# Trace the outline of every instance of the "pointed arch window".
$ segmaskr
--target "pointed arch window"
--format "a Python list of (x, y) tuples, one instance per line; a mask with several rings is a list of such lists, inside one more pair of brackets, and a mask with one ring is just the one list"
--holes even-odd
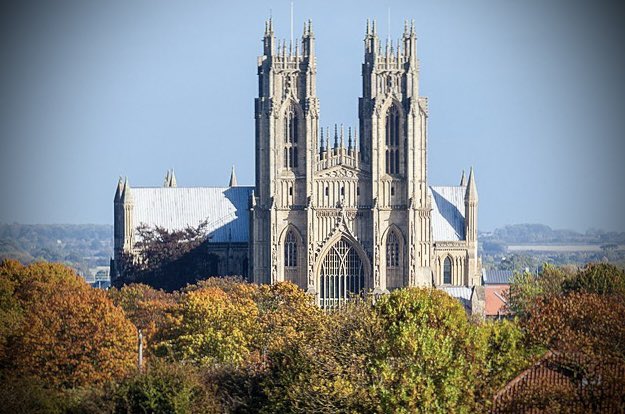
[(450, 257), (446, 257), (444, 261), (443, 268), (443, 284), (451, 284), (452, 282), (452, 263)]
[(396, 175), (400, 173), (400, 153), (399, 148), (400, 140), (399, 135), (400, 137), (400, 119), (399, 112), (396, 106), (392, 105), (387, 112), (386, 117), (386, 138), (385, 142), (386, 150), (386, 173), (390, 175)]
[(297, 267), (297, 240), (293, 231), (291, 229), (287, 234), (285, 239), (284, 254), (285, 255), (284, 259), (285, 267)]
[(299, 126), (299, 121), (295, 109), (292, 104), (286, 112), (284, 126), (285, 147), (284, 156), (284, 168), (295, 169), (298, 167), (298, 154)]
[(319, 297), (321, 307), (325, 309), (331, 309), (339, 307), (342, 303), (346, 302), (351, 296), (359, 294), (365, 287), (365, 273), (363, 264), (359, 256), (354, 247), (346, 240), (342, 239), (333, 245), (323, 260), (321, 264), (319, 286), (320, 293)]
[(388, 268), (399, 267), (400, 257), (399, 259), (400, 248), (399, 239), (394, 231), (390, 231), (387, 237), (386, 246), (386, 264)]

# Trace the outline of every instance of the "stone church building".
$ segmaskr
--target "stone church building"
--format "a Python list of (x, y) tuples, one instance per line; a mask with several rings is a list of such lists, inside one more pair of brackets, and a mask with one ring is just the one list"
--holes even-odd
[(404, 286), (436, 286), (459, 298), (470, 310), (481, 302), (481, 265), (477, 253), (477, 216), (478, 198), (473, 171), (456, 186), (429, 186), (427, 174), (427, 99), (419, 94), (419, 65), (414, 27), (405, 26), (402, 38), (395, 46), (389, 42), (382, 49), (375, 25), (367, 23), (362, 70), (362, 95), (359, 99), (359, 126), (323, 128), (319, 125), (319, 101), (316, 95), (316, 70), (315, 39), (311, 23), (306, 23), (302, 37), (293, 48), (276, 42), (272, 21), (265, 24), (262, 55), (258, 59), (258, 96), (255, 100), (255, 187), (238, 186), (233, 169), (228, 187), (178, 188), (173, 171), (168, 172), (162, 188), (131, 187), (127, 179), (119, 182), (114, 203), (114, 235), (115, 257), (112, 263), (112, 275), (123, 250), (132, 252), (137, 225), (144, 224), (178, 229), (207, 220), (214, 275), (238, 274), (258, 283), (293, 282), (315, 296), (322, 307), (335, 307), (352, 295), (364, 292), (383, 293)]

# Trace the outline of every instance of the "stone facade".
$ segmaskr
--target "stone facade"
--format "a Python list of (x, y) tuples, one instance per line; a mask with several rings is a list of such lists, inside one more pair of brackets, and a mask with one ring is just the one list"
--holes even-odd
[(316, 95), (316, 72), (315, 39), (310, 21), (305, 26), (301, 44), (287, 50), (285, 43), (277, 46), (271, 20), (266, 23), (262, 54), (258, 60), (259, 95), (255, 103), (256, 135), (256, 183), (251, 205), (252, 228), (250, 241), (251, 273), (255, 282), (268, 284), (288, 279), (318, 297), (321, 304), (331, 306), (362, 289), (380, 294), (399, 287), (443, 285), (472, 287), (480, 284), (480, 267), (477, 255), (477, 193), (472, 170), (467, 183), (463, 178), (460, 187), (465, 196), (463, 237), (434, 241), (432, 227), (432, 199), (427, 177), (427, 99), (419, 95), (419, 69), (414, 28), (406, 25), (400, 45), (387, 44), (383, 52), (374, 24), (367, 27), (364, 43), (364, 62), (362, 66), (363, 89), (359, 104), (359, 127), (354, 129), (334, 126), (333, 132), (319, 127), (319, 101)]
[[(415, 29), (406, 24), (400, 44), (381, 47), (374, 23), (366, 28), (362, 69), (363, 88), (359, 103), (359, 126), (323, 128), (319, 126), (319, 101), (316, 95), (316, 73), (315, 38), (311, 22), (305, 24), (303, 36), (292, 48), (276, 42), (272, 23), (270, 19), (265, 26), (262, 55), (258, 59), (258, 97), (255, 101), (255, 187), (238, 187), (233, 170), (229, 188), (248, 193), (247, 212), (237, 202), (234, 221), (245, 221), (246, 232), (235, 241), (237, 259), (232, 262), (225, 245), (215, 244), (215, 252), (221, 259), (218, 274), (240, 273), (224, 263), (247, 263), (249, 279), (258, 284), (290, 280), (315, 296), (322, 307), (334, 307), (355, 293), (368, 292), (380, 294), (405, 286), (436, 286), (473, 303), (481, 283), (479, 259), (477, 255), (477, 218), (478, 198), (473, 171), (456, 186), (429, 187), (427, 173), (427, 99), (419, 94), (419, 67)], [(132, 198), (129, 185), (120, 181), (115, 200), (115, 252), (131, 251), (133, 243)], [(197, 199), (181, 193), (176, 206), (197, 203)], [(172, 171), (165, 179), (164, 192), (177, 185)], [(182, 206), (167, 215), (187, 215)], [(250, 261), (241, 255), (244, 250)]]

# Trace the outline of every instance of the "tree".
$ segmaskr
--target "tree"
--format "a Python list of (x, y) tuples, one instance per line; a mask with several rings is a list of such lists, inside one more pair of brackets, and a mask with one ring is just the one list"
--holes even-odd
[(263, 383), (263, 392), (268, 398), (263, 412), (324, 413), (380, 412), (372, 387), (379, 379), (372, 364), (384, 337), (383, 327), (378, 323), (371, 301), (353, 301), (337, 311), (325, 315), (321, 330), (307, 340), (293, 341), (289, 347), (278, 349), (271, 353), (269, 370)]
[(573, 277), (563, 282), (562, 289), (565, 292), (576, 292), (595, 293), (603, 295), (619, 295), (625, 298), (625, 271), (611, 264), (603, 263), (589, 263), (583, 268)]
[(254, 292), (253, 299), (258, 309), (258, 326), (261, 330), (256, 336), (255, 340), (263, 354), (290, 346), (294, 342), (308, 340), (317, 333), (321, 326), (323, 319), (323, 314), (321, 310), (314, 302), (314, 298), (306, 293), (295, 284), (288, 282), (282, 282), (270, 285), (260, 285)]
[[(348, 412), (473, 412), (482, 409), (480, 398), (493, 390), (485, 390), (490, 378), (478, 379), (484, 375), (497, 376), (497, 381), (506, 381), (519, 366), (519, 334), (509, 322), (499, 330), (490, 327), (482, 333), (478, 326), (470, 323), (464, 310), (457, 300), (438, 290), (410, 288), (397, 290), (381, 298), (374, 304), (370, 301), (350, 302), (347, 307), (326, 316), (322, 329), (305, 341), (295, 341), (289, 346), (271, 354), (269, 372), (263, 384), (268, 401), (264, 412), (319, 412), (323, 413)], [(485, 370), (485, 357), (496, 355), (498, 350), (504, 353)], [(513, 368), (506, 372), (505, 364), (512, 364)]]
[(157, 345), (156, 354), (163, 356), (167, 356), (179, 361), (185, 360), (201, 365), (208, 365), (218, 363), (241, 364), (249, 358), (255, 333), (258, 310), (253, 301), (242, 295), (236, 298), (231, 297), (221, 289), (209, 287), (185, 292), (181, 298), (180, 303), (174, 312), (175, 323), (169, 331), (164, 333), (165, 340)]
[(479, 341), (475, 344), (483, 349), (483, 361), (480, 365), (481, 372), (476, 379), (476, 398), (483, 406), (481, 411), (487, 411), (494, 396), (500, 389), (522, 371), (527, 368), (543, 349), (529, 346), (522, 330), (516, 321), (503, 319), (496, 321), (486, 321), (478, 327), (480, 335)]
[(515, 273), (513, 276), (508, 293), (508, 308), (512, 313), (521, 318), (527, 318), (533, 303), (539, 298), (546, 295), (552, 295), (561, 293), (563, 288), (563, 284), (574, 275), (573, 270), (562, 267), (558, 267), (548, 264), (544, 264), (540, 274), (534, 274), (529, 272)]
[(381, 383), (375, 386), (382, 410), (386, 412), (446, 412), (469, 411), (474, 408), (474, 397), (471, 391), (476, 380), (477, 366), (472, 362), (479, 359), (474, 345), (476, 331), (469, 325), (466, 314), (459, 302), (444, 292), (436, 290), (412, 288), (395, 291), (381, 299), (375, 307), (386, 333), (386, 342), (376, 358), (377, 369), (380, 371)]
[(104, 291), (93, 289), (70, 269), (60, 264), (36, 263), (26, 267), (15, 262), (5, 261), (0, 266), (0, 276), (14, 285), (13, 296), (18, 302), (22, 312), (19, 327), (11, 332), (6, 339), (5, 353), (1, 366), (15, 376), (35, 377), (55, 386), (67, 388), (104, 382), (122, 377), (132, 370), (135, 365), (136, 332), (133, 326), (125, 317), (123, 311), (111, 302)]
[(153, 361), (146, 371), (130, 377), (121, 383), (114, 395), (114, 413), (170, 413), (174, 414), (211, 413), (223, 412), (215, 395), (214, 388), (204, 382), (202, 377), (196, 368), (174, 363), (165, 363), (161, 361)]
[(146, 225), (142, 225), (137, 228), (137, 241), (135, 245), (135, 253), (126, 252), (122, 256), (120, 265), (122, 273), (115, 283), (118, 286), (130, 283), (143, 283), (158, 289), (164, 289), (169, 291), (181, 289), (188, 284), (196, 282), (201, 279), (211, 276), (210, 272), (212, 256), (207, 254), (206, 244), (208, 240), (206, 233), (207, 222), (204, 222), (195, 227), (190, 226), (184, 229), (171, 231), (161, 227), (150, 227)]
[[(614, 295), (602, 295), (595, 293), (572, 292), (568, 294), (545, 297), (538, 300), (527, 324), (528, 333), (533, 342), (549, 349), (558, 356), (557, 363), (559, 369), (568, 372), (576, 394), (574, 400), (586, 410), (596, 412), (605, 409), (610, 412), (625, 403), (625, 323), (625, 304), (622, 297)], [(540, 397), (535, 395), (533, 399), (544, 404), (544, 400), (557, 398), (557, 391)]]

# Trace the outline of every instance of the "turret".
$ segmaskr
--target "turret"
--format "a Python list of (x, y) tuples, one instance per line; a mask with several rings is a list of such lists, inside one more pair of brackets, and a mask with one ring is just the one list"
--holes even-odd
[(163, 187), (169, 188), (173, 188), (177, 187), (177, 184), (175, 176), (174, 171), (173, 169), (166, 171), (166, 175), (164, 181)]
[(463, 186), (463, 187), (467, 185), (466, 181), (465, 172), (466, 171), (462, 170), (461, 178), (459, 186)]
[(371, 56), (372, 58), (378, 53), (379, 47), (379, 41), (376, 30), (376, 23), (374, 19), (371, 25), (369, 19), (367, 19), (366, 29), (366, 33), (364, 41), (365, 43), (365, 56)]
[(123, 247), (124, 231), (124, 214), (122, 200), (122, 196), (124, 189), (124, 180), (120, 175), (118, 182), (114, 198), (114, 259), (117, 260), (120, 258)]
[(117, 189), (116, 187), (116, 192), (114, 198), (114, 203), (118, 203), (121, 202), (121, 197), (123, 190), (124, 182), (122, 177), (120, 175), (118, 182)]
[(404, 54), (412, 65), (416, 64), (416, 58), (417, 54), (416, 49), (416, 36), (414, 24), (414, 20), (411, 21), (410, 29), (408, 29), (408, 23), (406, 20), (405, 23), (403, 36), (404, 50)]
[(170, 188), (174, 188), (177, 187), (177, 183), (174, 170), (172, 168), (170, 176)]
[(269, 56), (274, 55), (275, 49), (275, 37), (274, 35), (272, 19), (271, 18), (265, 22), (265, 30), (263, 40), (263, 51), (264, 55)]
[(129, 182), (128, 178), (126, 176), (121, 197), (121, 201), (123, 205), (130, 204), (134, 204), (134, 200), (132, 195), (132, 191)]
[(133, 218), (134, 200), (128, 178), (126, 177), (121, 198), (121, 203), (123, 207), (123, 250), (129, 253), (132, 249), (133, 243), (133, 235), (134, 231)]
[(477, 241), (477, 215), (478, 197), (474, 175), (472, 167), (470, 171), (465, 194), (465, 229), (466, 241), (473, 242)]
[(307, 24), (304, 24), (304, 31), (302, 37), (302, 55), (306, 58), (310, 58), (314, 59), (315, 53), (315, 44), (314, 39), (315, 41), (311, 20), (308, 20)]

